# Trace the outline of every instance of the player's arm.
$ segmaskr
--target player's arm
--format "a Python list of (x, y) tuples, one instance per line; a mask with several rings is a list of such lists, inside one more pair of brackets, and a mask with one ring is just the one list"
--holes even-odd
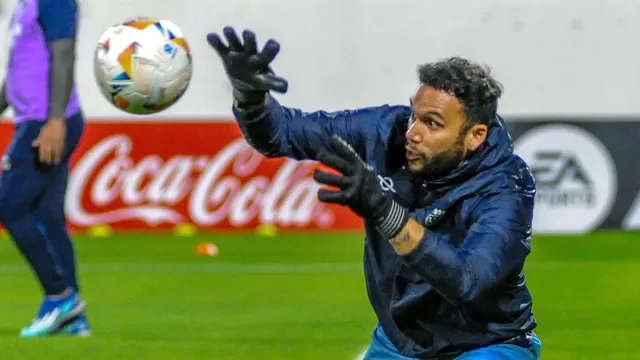
[(6, 81), (2, 81), (1, 87), (0, 90), (0, 115), (6, 111), (9, 106), (8, 99), (6, 92)]
[(76, 0), (39, 0), (39, 21), (43, 29), (44, 35), (47, 42), (51, 57), (50, 63), (49, 90), (49, 120), (64, 120), (66, 110), (74, 82), (75, 60), (75, 48), (76, 42), (78, 9)]
[(364, 140), (369, 136), (376, 136), (380, 119), (399, 116), (408, 116), (410, 112), (408, 108), (397, 106), (385, 106), (360, 109), (349, 111), (327, 112), (323, 111), (307, 112), (282, 106), (274, 97), (267, 96), (264, 102), (247, 107), (243, 107), (236, 101), (233, 108), (234, 114), (245, 138), (256, 150), (268, 157), (291, 157), (299, 160), (308, 159), (316, 160), (318, 152), (328, 149), (329, 141), (332, 135), (338, 135), (346, 141), (362, 156), (364, 152)]
[(291, 157), (299, 160), (306, 159), (316, 159), (319, 151), (328, 149), (330, 135), (338, 135), (363, 156), (365, 139), (376, 136), (381, 119), (396, 113), (409, 112), (407, 108), (382, 107), (330, 113), (320, 111), (311, 113), (306, 113), (300, 110), (283, 107), (269, 94), (273, 91), (283, 93), (287, 91), (288, 83), (284, 78), (276, 76), (270, 66), (279, 51), (280, 45), (274, 40), (268, 40), (260, 52), (257, 47), (257, 41), (254, 33), (246, 29), (240, 37), (232, 27), (223, 28), (224, 42), (220, 34), (212, 33), (207, 36), (207, 40), (221, 58), (226, 73), (232, 85), (234, 101), (233, 112), (245, 137), (252, 146), (265, 155), (271, 157)]
[(485, 197), (474, 210), (472, 215), (473, 223), (467, 236), (458, 249), (446, 240), (423, 226), (427, 214), (423, 212), (416, 213), (398, 234), (390, 242), (404, 263), (413, 269), (445, 297), (454, 302), (465, 302), (474, 299), (520, 266), (530, 251), (531, 221), (533, 209), (533, 195), (525, 192), (511, 191)]
[(397, 202), (381, 188), (374, 170), (341, 138), (334, 136), (330, 140), (332, 149), (320, 153), (318, 161), (342, 174), (316, 170), (314, 174), (314, 180), (330, 187), (318, 190), (318, 199), (323, 202), (345, 205), (368, 222), (381, 238), (389, 242), (399, 256), (400, 260), (422, 277), (440, 293), (454, 303), (467, 302), (477, 297), (520, 266), (530, 251), (531, 221), (533, 216), (534, 194), (533, 189), (516, 190), (517, 186), (492, 189), (492, 193), (482, 196), (470, 215), (472, 224), (462, 244), (457, 248), (450, 243), (448, 238), (422, 225), (439, 221), (424, 210), (412, 213)]

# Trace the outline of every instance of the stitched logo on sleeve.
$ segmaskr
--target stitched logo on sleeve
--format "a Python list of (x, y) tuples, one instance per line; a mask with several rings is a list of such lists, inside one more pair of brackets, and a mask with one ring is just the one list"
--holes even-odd
[(444, 210), (438, 209), (436, 208), (430, 213), (426, 217), (424, 222), (427, 227), (434, 225), (442, 219), (446, 213), (446, 211)]
[(381, 187), (383, 191), (387, 192), (390, 191), (394, 193), (396, 192), (395, 187), (394, 189), (394, 184), (393, 180), (389, 177), (384, 177), (381, 175), (377, 175), (378, 180)]

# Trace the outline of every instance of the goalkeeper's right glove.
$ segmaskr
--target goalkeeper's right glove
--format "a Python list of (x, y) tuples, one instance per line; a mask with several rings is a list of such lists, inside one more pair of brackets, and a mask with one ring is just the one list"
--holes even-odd
[(224, 67), (233, 87), (233, 95), (238, 103), (246, 105), (256, 104), (264, 101), (267, 93), (271, 90), (282, 93), (287, 92), (288, 83), (284, 78), (276, 77), (269, 65), (279, 52), (280, 46), (278, 42), (272, 39), (268, 40), (261, 52), (257, 51), (256, 36), (251, 30), (243, 30), (244, 45), (239, 39), (233, 27), (225, 27), (223, 31), (229, 46), (224, 45), (220, 36), (214, 32), (207, 35), (208, 42), (217, 52), (223, 62)]

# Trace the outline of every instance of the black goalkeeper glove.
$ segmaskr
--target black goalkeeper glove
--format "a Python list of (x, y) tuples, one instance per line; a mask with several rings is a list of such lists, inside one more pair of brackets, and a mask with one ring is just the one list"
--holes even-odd
[(318, 200), (327, 203), (334, 203), (348, 206), (353, 211), (363, 218), (371, 220), (382, 237), (388, 240), (394, 237), (402, 230), (409, 220), (408, 211), (400, 205), (389, 195), (382, 190), (377, 177), (372, 168), (362, 160), (351, 146), (338, 136), (334, 135), (330, 138), (331, 151), (323, 151), (318, 156), (318, 160), (323, 164), (339, 171), (343, 175), (339, 175), (319, 170), (315, 170), (314, 179), (321, 184), (337, 187), (339, 190), (322, 189), (318, 190)]
[(224, 45), (220, 36), (214, 32), (207, 35), (208, 42), (217, 52), (223, 62), (224, 67), (234, 89), (233, 95), (238, 102), (252, 104), (262, 102), (267, 92), (272, 91), (283, 93), (287, 91), (288, 83), (284, 78), (276, 77), (269, 65), (279, 52), (280, 46), (278, 42), (272, 39), (268, 40), (261, 52), (257, 51), (256, 36), (251, 30), (243, 30), (244, 45), (239, 39), (233, 27), (225, 27), (223, 31), (229, 46)]

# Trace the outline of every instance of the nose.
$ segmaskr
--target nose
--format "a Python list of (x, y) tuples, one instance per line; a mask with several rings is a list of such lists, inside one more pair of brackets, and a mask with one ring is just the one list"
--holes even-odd
[(406, 133), (406, 138), (410, 141), (414, 143), (421, 143), (423, 139), (423, 137), (419, 130), (417, 126), (416, 127), (417, 122), (414, 122), (410, 123), (409, 127)]

